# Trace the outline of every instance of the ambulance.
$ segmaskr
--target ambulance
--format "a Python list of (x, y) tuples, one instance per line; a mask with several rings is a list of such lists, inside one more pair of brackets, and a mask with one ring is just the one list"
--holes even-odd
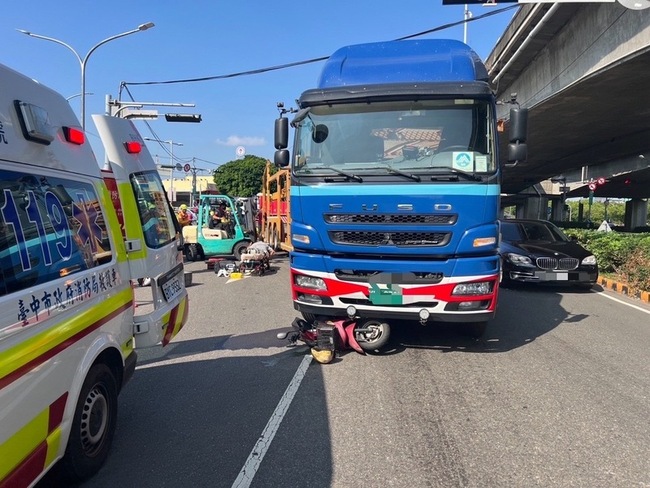
[[(64, 97), (39, 83), (0, 64), (0, 487), (26, 487), (35, 485), (57, 462), (67, 482), (78, 482), (96, 474), (108, 456), (117, 423), (118, 393), (136, 370), (136, 348), (166, 345), (185, 325), (189, 310), (178, 225), (152, 158), (134, 124), (129, 120), (101, 115), (92, 117), (105, 150), (105, 158), (98, 162), (74, 112)], [(151, 278), (151, 296), (146, 307), (136, 307), (135, 283), (145, 278)]]

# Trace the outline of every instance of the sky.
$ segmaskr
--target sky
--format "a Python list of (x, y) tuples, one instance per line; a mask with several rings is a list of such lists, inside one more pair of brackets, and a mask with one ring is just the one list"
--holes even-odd
[[(135, 29), (141, 24), (153, 21), (154, 27), (102, 44), (86, 58), (86, 131), (96, 156), (101, 160), (104, 153), (90, 114), (106, 112), (106, 95), (117, 100), (155, 103), (192, 104), (196, 107), (142, 107), (161, 113), (192, 113), (201, 115), (202, 123), (171, 123), (160, 117), (155, 120), (134, 122), (143, 136), (168, 142), (147, 142), (151, 154), (162, 164), (171, 164), (171, 147), (175, 163), (191, 162), (199, 174), (207, 174), (222, 164), (237, 159), (237, 148), (244, 148), (245, 154), (273, 160), (273, 134), (278, 101), (292, 108), (301, 92), (315, 86), (324, 61), (301, 63), (328, 56), (345, 45), (397, 39), (428, 31), (450, 23), (463, 22), (463, 5), (443, 6), (441, 0), (328, 0), (324, 1), (258, 0), (223, 1), (219, 0), (80, 0), (76, 2), (60, 2), (49, 0), (4, 0), (0, 22), (0, 62), (71, 98), (70, 104), (79, 117), (81, 106), (81, 66), (73, 52), (60, 44), (28, 36), (15, 30), (22, 29), (67, 43), (83, 60), (94, 46), (112, 36)], [(483, 60), (487, 58), (517, 10), (512, 8), (497, 14), (492, 12), (514, 5), (510, 3), (489, 7), (477, 4), (468, 6), (474, 20), (467, 24), (467, 42)], [(464, 40), (465, 29), (460, 25), (415, 37), (419, 39), (442, 38)], [(159, 84), (138, 83), (222, 77), (207, 81)], [(300, 65), (279, 69), (267, 69), (295, 63)], [(258, 70), (263, 73), (247, 75), (237, 74)]]

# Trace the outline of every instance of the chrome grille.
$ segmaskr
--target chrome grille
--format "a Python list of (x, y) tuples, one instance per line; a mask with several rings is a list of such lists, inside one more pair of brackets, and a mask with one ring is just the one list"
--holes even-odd
[(333, 243), (348, 245), (381, 246), (412, 247), (416, 247), (445, 246), (449, 241), (452, 233), (442, 232), (383, 232), (361, 231), (330, 231), (329, 236)]
[(457, 214), (325, 214), (323, 219), (328, 223), (365, 224), (420, 224), (443, 225), (454, 225), (457, 220)]
[(558, 259), (553, 257), (542, 257), (536, 259), (536, 264), (540, 269), (549, 270), (573, 270), (579, 267), (579, 260), (575, 258), (562, 258)]

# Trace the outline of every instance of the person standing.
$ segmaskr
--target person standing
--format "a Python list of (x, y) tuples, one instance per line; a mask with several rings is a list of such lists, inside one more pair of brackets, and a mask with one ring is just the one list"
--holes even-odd
[(182, 228), (190, 224), (192, 220), (192, 216), (191, 216), (187, 206), (186, 204), (182, 204), (180, 207), (178, 214), (177, 212), (177, 217), (180, 227)]

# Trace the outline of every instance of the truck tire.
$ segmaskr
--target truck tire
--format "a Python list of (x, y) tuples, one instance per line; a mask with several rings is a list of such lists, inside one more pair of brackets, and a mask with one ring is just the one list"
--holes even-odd
[(109, 453), (116, 427), (118, 403), (118, 391), (117, 382), (111, 369), (107, 365), (99, 363), (91, 367), (84, 381), (77, 403), (72, 423), (71, 431), (62, 465), (64, 477), (71, 482), (77, 482), (87, 479), (96, 473), (104, 463)]

